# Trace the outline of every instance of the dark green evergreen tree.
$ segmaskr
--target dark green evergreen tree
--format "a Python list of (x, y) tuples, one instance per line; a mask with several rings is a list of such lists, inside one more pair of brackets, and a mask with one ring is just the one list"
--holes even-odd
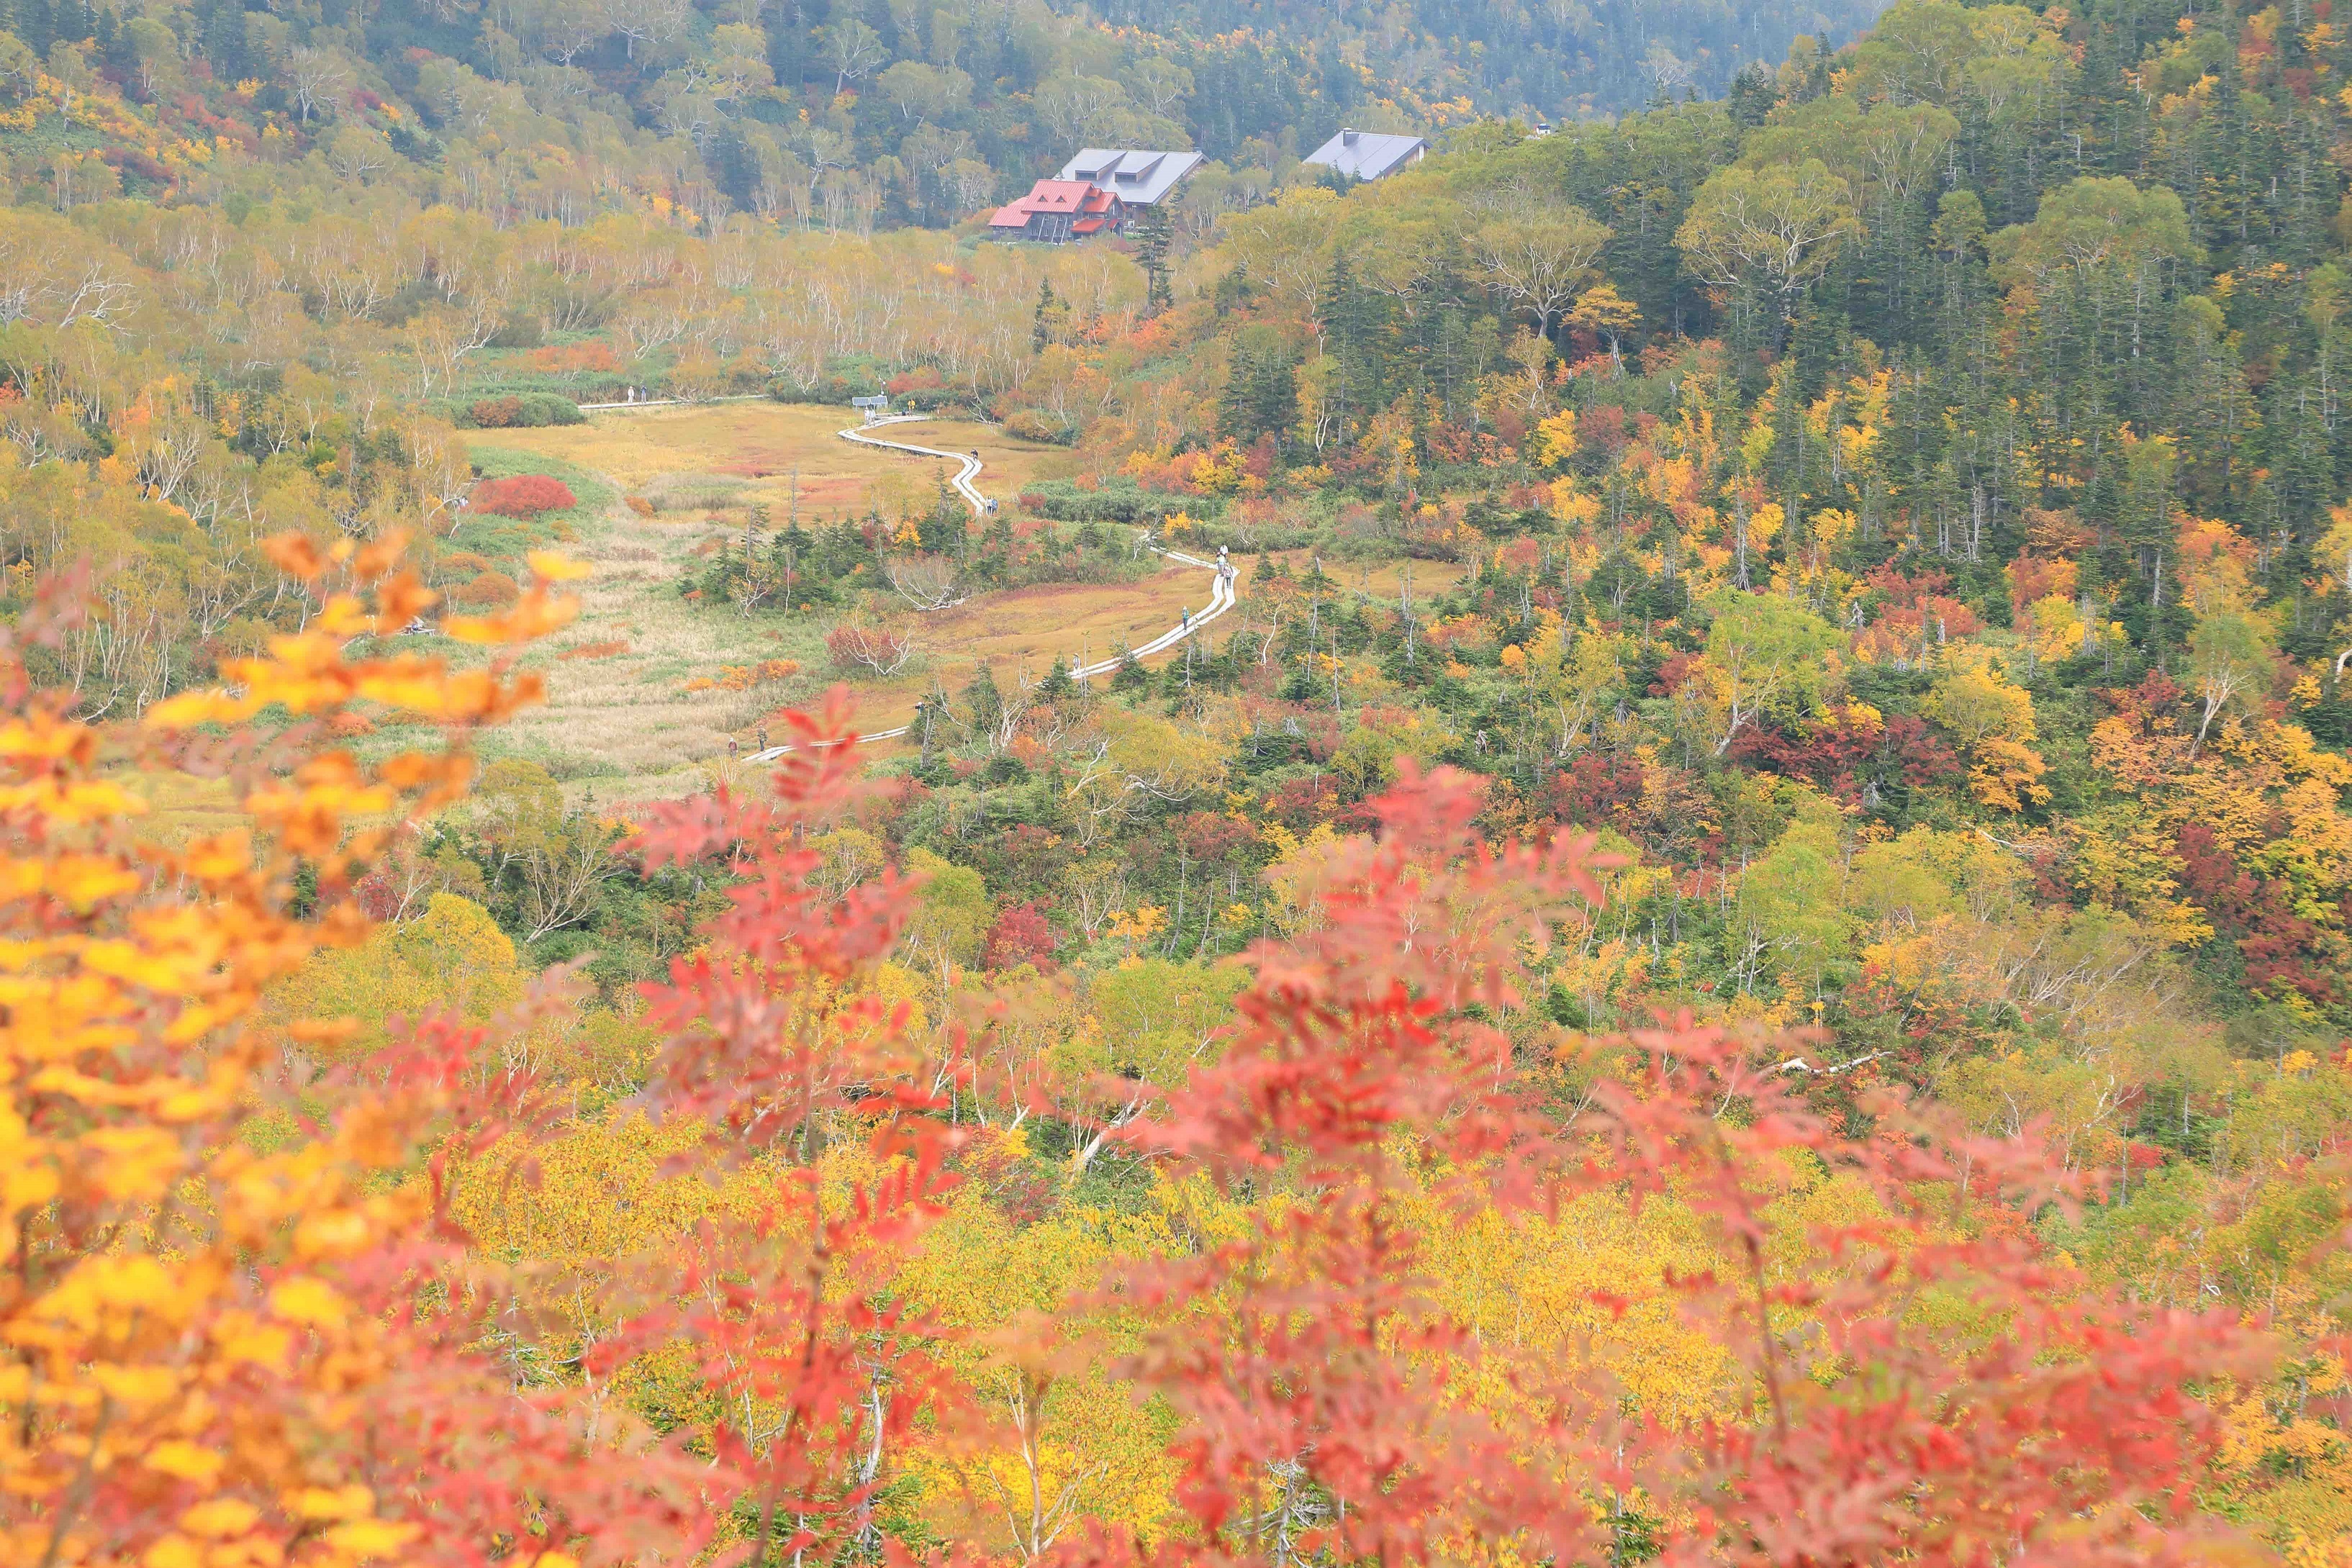
[(227, 87), (251, 75), (247, 32), (243, 0), (212, 0), (201, 16), (202, 51), (215, 82)]
[(1003, 714), (1003, 702), (1001, 689), (994, 680), (992, 670), (983, 662), (978, 667), (961, 695), (972, 728), (978, 732), (986, 733), (994, 727)]
[(1277, 333), (1266, 329), (1250, 329), (1235, 340), (1220, 408), (1220, 432), (1246, 444), (1268, 433), (1281, 439), (1297, 420), (1297, 382), (1291, 349)]
[(1039, 295), (1033, 320), (1032, 351), (1041, 353), (1051, 344), (1060, 340), (1066, 329), (1068, 317), (1068, 305), (1055, 295), (1049, 278), (1041, 281)]
[(1385, 360), (1382, 329), (1385, 325), (1385, 301), (1360, 286), (1344, 248), (1336, 256), (1318, 301), (1318, 319), (1325, 334), (1326, 350), (1338, 362), (1333, 410), (1339, 426), (1335, 433), (1343, 443), (1352, 439), (1359, 423), (1384, 403)]
[(1136, 263), (1145, 272), (1147, 282), (1146, 312), (1152, 315), (1173, 306), (1169, 266), (1170, 251), (1173, 235), (1172, 215), (1168, 203), (1164, 202), (1142, 208), (1130, 228)]

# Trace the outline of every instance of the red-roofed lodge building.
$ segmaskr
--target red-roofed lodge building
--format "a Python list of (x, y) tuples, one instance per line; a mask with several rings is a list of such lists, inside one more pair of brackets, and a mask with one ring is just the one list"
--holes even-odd
[(1040, 179), (1028, 194), (1002, 207), (991, 220), (990, 230), (994, 237), (1062, 243), (1123, 229), (1128, 216), (1127, 204), (1115, 193), (1086, 181)]

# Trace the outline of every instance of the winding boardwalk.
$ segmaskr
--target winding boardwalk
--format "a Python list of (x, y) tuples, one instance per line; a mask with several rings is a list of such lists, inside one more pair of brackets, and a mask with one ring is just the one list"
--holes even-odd
[[(1129, 655), (1139, 658), (1171, 649), (1234, 605), (1236, 571), (1220, 549), (1218, 559), (1212, 560), (1148, 544), (1146, 548), (1170, 560), (1212, 572), (1210, 601), (1202, 611), (1187, 615), (1178, 625), (1121, 655), (1074, 667), (1068, 672), (1074, 680), (1087, 680), (1115, 672)], [(877, 428), (922, 422), (923, 415), (894, 415), (838, 432), (842, 438), (859, 444), (955, 462), (960, 469), (949, 482), (978, 517), (986, 516), (991, 505), (974, 483), (984, 465), (975, 455), (933, 448), (911, 443), (883, 438), (873, 434)], [(888, 729), (861, 734), (854, 738), (857, 745), (904, 737), (915, 727), (911, 723)], [(748, 761), (769, 761), (795, 748), (779, 745), (750, 755)]]

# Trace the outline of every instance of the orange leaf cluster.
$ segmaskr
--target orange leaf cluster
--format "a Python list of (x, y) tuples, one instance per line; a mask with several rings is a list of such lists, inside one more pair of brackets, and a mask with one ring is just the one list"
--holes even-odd
[[(151, 711), (145, 736), (103, 737), (26, 674), (30, 648), (55, 638), (69, 607), (37, 606), (0, 648), (0, 1249), (10, 1260), (0, 1280), (0, 1560), (27, 1563), (341, 1565), (387, 1560), (467, 1560), (493, 1540), (560, 1568), (573, 1540), (644, 1516), (659, 1466), (602, 1481), (563, 1414), (518, 1395), (505, 1369), (478, 1350), (491, 1289), (454, 1243), (442, 1202), (447, 1160), (535, 1114), (529, 1079), (475, 1069), (482, 1034), (428, 1019), (362, 1080), (288, 1082), (249, 1018), (263, 992), (324, 946), (355, 942), (366, 926), (348, 891), (400, 825), (464, 792), (472, 732), (531, 699), (532, 683), (495, 670), (454, 675), (424, 660), (348, 656), (354, 637), (396, 630), (429, 601), (390, 545), (322, 554), (294, 539), (275, 552), (319, 597), (307, 628), (235, 666), (236, 688), (179, 697)], [(329, 721), (360, 703), (390, 703), (440, 723), (446, 744), (367, 764), (298, 737), (196, 736), (195, 728), (264, 716)], [(251, 825), (166, 847), (138, 838), (140, 765), (230, 771)], [(692, 1538), (683, 1506), (668, 1509), (668, 1539)]]

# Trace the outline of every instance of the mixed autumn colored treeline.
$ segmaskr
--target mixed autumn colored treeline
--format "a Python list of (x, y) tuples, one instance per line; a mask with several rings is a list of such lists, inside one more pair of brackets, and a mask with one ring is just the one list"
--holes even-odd
[(425, 8), (381, 0), (332, 0), (290, 10), (233, 0), (5, 0), (0, 25), (0, 170), (67, 206), (116, 195), (266, 198), (287, 184), (370, 189), (498, 215), (579, 221), (615, 200), (707, 222), (735, 213), (825, 229), (949, 225), (1017, 195), (1085, 146), (1198, 147), (1211, 162), (1181, 198), (1192, 224), (1262, 196), (1342, 125), (1386, 130), (1462, 123), (1484, 114), (1565, 120), (1631, 110), (1657, 95), (1719, 94), (1746, 64), (1778, 61), (1801, 32), (1848, 37), (1869, 22), (1869, 7), (1674, 4), (1628, 13), (1608, 4), (1477, 10), (1136, 3), (1089, 8), (1003, 0), (983, 8), (902, 0), (451, 0)]

